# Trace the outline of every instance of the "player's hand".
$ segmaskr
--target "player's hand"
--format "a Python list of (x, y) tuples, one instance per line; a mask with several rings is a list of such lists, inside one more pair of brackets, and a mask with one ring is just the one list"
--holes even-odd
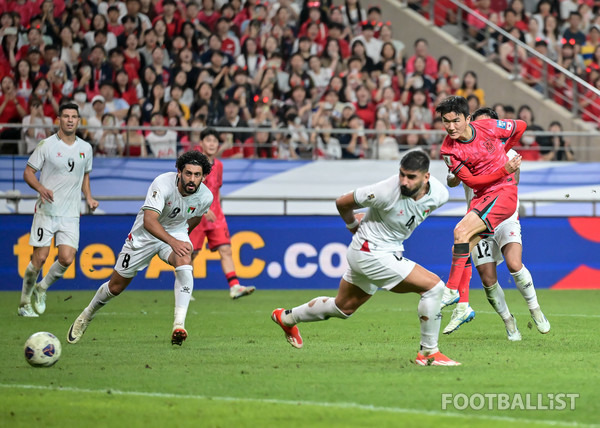
[(46, 202), (51, 203), (54, 201), (53, 196), (53, 191), (44, 187), (42, 187), (39, 192), (39, 194), (43, 202)]
[(507, 162), (504, 167), (509, 173), (509, 174), (514, 172), (518, 170), (520, 167), (522, 159), (522, 155), (517, 155)]
[(184, 241), (176, 240), (171, 245), (172, 248), (174, 253), (179, 257), (184, 257), (190, 254), (192, 250), (192, 249), (189, 243)]
[(207, 221), (211, 222), (215, 222), (216, 220), (217, 219), (215, 214), (209, 209), (205, 215), (204, 213), (204, 217), (205, 217)]
[(99, 206), (99, 202), (91, 197), (86, 200), (86, 201), (89, 208), (92, 212)]

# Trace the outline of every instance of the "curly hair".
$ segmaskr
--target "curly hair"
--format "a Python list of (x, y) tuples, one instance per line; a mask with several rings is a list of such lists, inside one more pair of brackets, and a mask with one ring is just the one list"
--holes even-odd
[(212, 165), (206, 155), (196, 150), (193, 150), (186, 152), (179, 156), (176, 162), (177, 171), (182, 172), (187, 164), (193, 165), (197, 165), (202, 167), (203, 175), (206, 176), (211, 172)]

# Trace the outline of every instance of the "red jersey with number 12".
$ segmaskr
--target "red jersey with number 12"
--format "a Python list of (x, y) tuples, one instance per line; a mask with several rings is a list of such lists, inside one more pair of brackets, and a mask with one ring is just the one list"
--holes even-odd
[(201, 223), (196, 227), (198, 227), (204, 230), (210, 230), (226, 226), (226, 221), (220, 202), (220, 189), (223, 183), (223, 163), (218, 159), (214, 159), (214, 162), (211, 171), (205, 179), (204, 183), (212, 193), (214, 198), (210, 208), (216, 217), (216, 221), (212, 222), (207, 220), (206, 216), (203, 216)]
[[(441, 154), (450, 172), (456, 175), (465, 166), (473, 176), (488, 175), (493, 173), (504, 166), (509, 159), (506, 153), (517, 141), (505, 141), (514, 135), (517, 128), (516, 120), (506, 120), (484, 119), (469, 123), (474, 134), (469, 141), (455, 140), (446, 135), (441, 148)], [(489, 184), (472, 187), (477, 198), (487, 192), (506, 186), (516, 185), (513, 173), (505, 176)]]

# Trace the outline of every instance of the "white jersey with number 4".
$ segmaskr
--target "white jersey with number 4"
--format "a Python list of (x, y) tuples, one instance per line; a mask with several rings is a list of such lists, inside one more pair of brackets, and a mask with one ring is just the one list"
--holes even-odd
[(403, 243), (412, 233), (417, 226), (421, 223), (435, 210), (447, 202), (449, 198), (449, 192), (441, 182), (432, 176), (429, 180), (429, 190), (423, 197), (416, 201), (410, 197), (403, 196), (400, 190), (399, 175), (395, 175), (387, 179), (377, 183), (354, 190), (354, 200), (360, 206), (369, 208), (352, 240), (351, 248), (359, 250), (367, 243), (369, 251), (387, 251), (392, 252), (404, 250)]
[(158, 220), (168, 234), (174, 235), (183, 233), (187, 234), (188, 226), (187, 221), (194, 217), (200, 217), (207, 212), (213, 202), (213, 193), (202, 183), (194, 194), (184, 197), (179, 193), (177, 172), (168, 172), (158, 176), (149, 187), (145, 201), (137, 216), (129, 235), (128, 240), (134, 249), (140, 248), (150, 242), (156, 242), (157, 239), (144, 228), (144, 210), (155, 210), (159, 215)]
[(38, 198), (35, 211), (49, 216), (66, 217), (79, 217), (81, 209), (81, 190), (84, 174), (92, 171), (93, 153), (91, 145), (77, 136), (74, 143), (70, 145), (59, 138), (57, 133), (40, 142), (29, 158), (27, 164), (37, 172), (41, 170), (39, 182), (46, 188), (53, 191), (53, 203), (45, 202)]

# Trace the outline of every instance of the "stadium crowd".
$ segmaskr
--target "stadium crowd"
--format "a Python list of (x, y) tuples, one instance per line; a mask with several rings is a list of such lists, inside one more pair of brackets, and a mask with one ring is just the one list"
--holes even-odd
[[(93, 144), (97, 155), (172, 158), (198, 146), (200, 131), (207, 126), (230, 128), (221, 133), (220, 158), (339, 159), (398, 159), (401, 151), (414, 146), (427, 146), (433, 159), (438, 157), (443, 134), (425, 132), (444, 128), (434, 113), (436, 105), (450, 94), (466, 96), (472, 111), (489, 103), (472, 70), (457, 77), (450, 57), (431, 57), (426, 40), (401, 41), (394, 37), (394, 25), (385, 19), (377, 5), (364, 7), (359, 0), (347, 0), (335, 6), (332, 1), (180, 0), (0, 0), (0, 123), (23, 123), (24, 129), (2, 128), (0, 139), (23, 141), (22, 146), (2, 144), (2, 153), (29, 153), (52, 129), (40, 126), (54, 123), (60, 103), (71, 99), (79, 105), (83, 123), (82, 137)], [(600, 14), (595, 14), (599, 1), (571, 1), (478, 0), (465, 2), (480, 13), (600, 88)], [(573, 160), (574, 154), (565, 138), (525, 136), (517, 150), (528, 160)], [(520, 51), (501, 37), (484, 38), (474, 31), (474, 47), (508, 68), (519, 63)], [(538, 130), (531, 107), (495, 105), (500, 118), (520, 118), (528, 122), (529, 130)], [(435, 2), (436, 21), (440, 26), (454, 22), (458, 10), (450, 1)], [(524, 80), (535, 88), (540, 78), (524, 56), (519, 65)], [(600, 99), (595, 97), (584, 106), (590, 119), (600, 116)], [(389, 132), (395, 129), (420, 131), (398, 137)], [(553, 84), (564, 86), (561, 93), (569, 95), (568, 83), (557, 78)], [(167, 128), (149, 131), (134, 128), (148, 125)], [(405, 57), (406, 42), (414, 47), (414, 55)], [(426, 7), (426, 2), (409, 1), (409, 6)], [(549, 130), (563, 129), (556, 121)], [(556, 100), (568, 108), (564, 97)]]

